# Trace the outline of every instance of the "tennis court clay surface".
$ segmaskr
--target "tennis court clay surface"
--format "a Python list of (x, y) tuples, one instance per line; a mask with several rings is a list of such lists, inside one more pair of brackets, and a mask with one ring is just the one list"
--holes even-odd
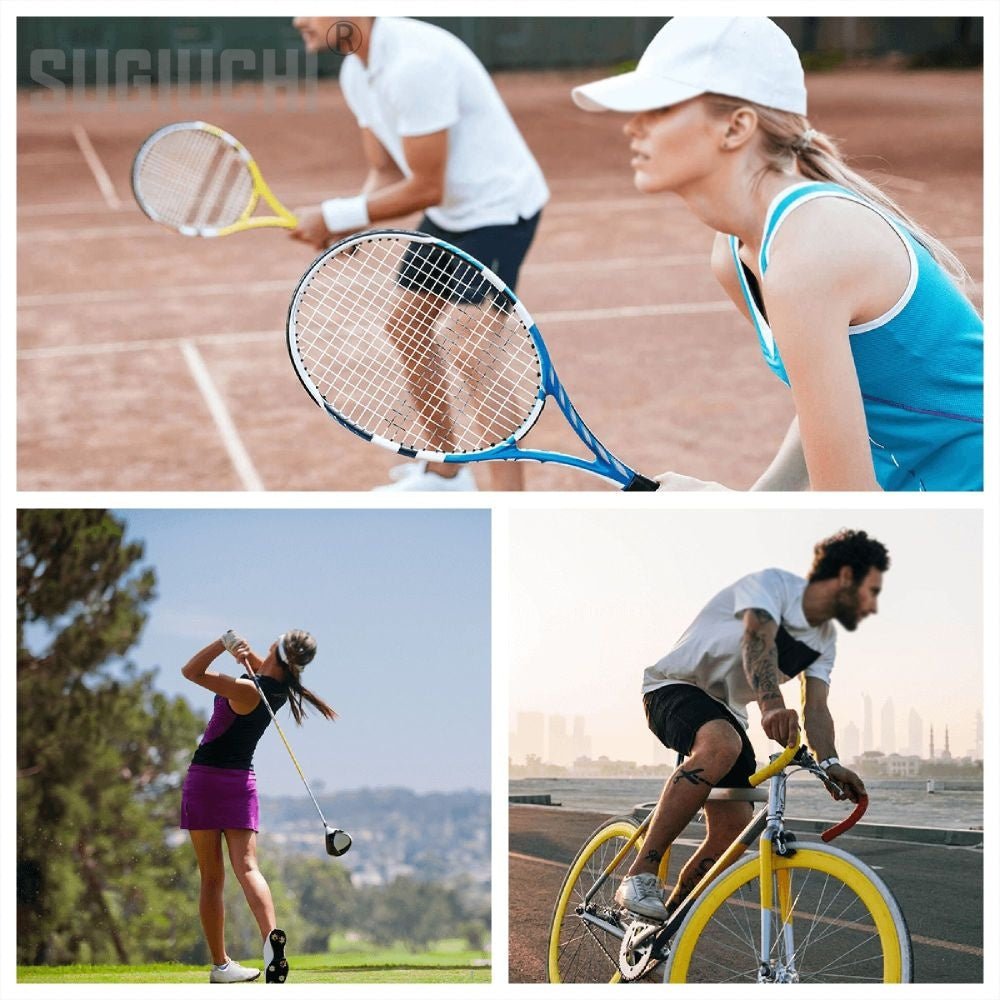
[[(292, 291), (314, 254), (282, 231), (257, 231), (214, 240), (188, 239), (149, 222), (134, 204), (128, 182), (133, 155), (146, 135), (166, 122), (200, 117), (226, 128), (248, 145), (276, 196), (292, 209), (356, 191), (365, 173), (357, 131), (332, 80), (303, 95), (270, 94), (247, 86), (223, 98), (173, 100), (170, 94), (102, 104), (94, 94), (54, 105), (51, 94), (20, 93), (18, 99), (18, 483), (20, 490), (366, 490), (383, 481), (397, 457), (354, 438), (321, 412), (302, 390), (288, 360), (283, 326)], [(760, 359), (755, 336), (715, 284), (707, 264), (712, 235), (673, 196), (644, 197), (632, 188), (622, 115), (588, 115), (572, 107), (569, 87), (601, 72), (498, 74), (498, 87), (544, 170), (553, 195), (522, 273), (519, 293), (537, 320), (562, 380), (586, 422), (621, 459), (650, 476), (669, 469), (745, 489), (772, 457), (792, 415), (791, 399)], [(891, 194), (958, 253), (979, 285), (982, 279), (982, 74), (974, 72), (914, 72), (873, 69), (814, 74), (809, 78), (811, 123), (843, 140), (857, 167), (876, 173)], [(563, 467), (527, 465), (528, 489), (604, 489), (593, 477)], [(552, 402), (527, 440), (532, 447), (581, 452)]]

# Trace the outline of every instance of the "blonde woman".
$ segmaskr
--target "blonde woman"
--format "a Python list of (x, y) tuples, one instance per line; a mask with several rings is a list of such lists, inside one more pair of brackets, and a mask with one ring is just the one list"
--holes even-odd
[[(791, 391), (796, 415), (773, 462), (752, 485), (755, 490), (982, 490), (982, 321), (960, 288), (966, 274), (954, 256), (887, 196), (846, 165), (832, 139), (812, 126), (806, 116), (806, 91), (799, 57), (787, 36), (768, 18), (678, 18), (670, 20), (647, 47), (635, 71), (575, 88), (573, 98), (583, 108), (631, 113), (624, 129), (630, 143), (635, 184), (644, 193), (676, 192), (699, 219), (717, 232), (710, 264), (719, 282), (754, 327), (766, 362)], [(723, 488), (669, 472), (662, 479), (665, 489)]]
[[(262, 935), (266, 982), (284, 983), (290, 970), (285, 954), (286, 934), (278, 927), (270, 889), (257, 864), (256, 835), (259, 828), (259, 807), (253, 763), (254, 749), (272, 719), (261, 699), (265, 697), (274, 712), (287, 703), (297, 724), (301, 724), (304, 714), (303, 702), (308, 702), (329, 720), (337, 717), (333, 709), (301, 684), (301, 672), (316, 654), (316, 642), (309, 633), (299, 630), (288, 631), (273, 642), (265, 659), (255, 654), (246, 641), (230, 630), (194, 655), (181, 671), (184, 677), (215, 694), (213, 713), (185, 778), (182, 791), (181, 828), (189, 831), (201, 874), (200, 918), (213, 963), (211, 983), (245, 982), (258, 978), (261, 971), (244, 967), (230, 957), (225, 949), (223, 888), (225, 877), (223, 840), (232, 866)], [(227, 650), (239, 664), (250, 667), (257, 681), (247, 672), (236, 678), (211, 668), (215, 660)]]

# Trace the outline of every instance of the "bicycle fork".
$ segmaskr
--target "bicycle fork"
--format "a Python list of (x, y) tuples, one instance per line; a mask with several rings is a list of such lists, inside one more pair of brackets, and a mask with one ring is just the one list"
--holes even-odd
[[(758, 982), (796, 983), (800, 979), (795, 965), (795, 949), (791, 873), (788, 868), (774, 869), (774, 854), (784, 857), (792, 856), (796, 849), (790, 845), (795, 835), (784, 830), (783, 817), (785, 798), (785, 781), (774, 780), (769, 789), (767, 824), (760, 838), (759, 848), (760, 868), (760, 951), (758, 969)], [(776, 948), (776, 926), (781, 936), (781, 948)], [(775, 959), (771, 958), (773, 947), (776, 952)]]

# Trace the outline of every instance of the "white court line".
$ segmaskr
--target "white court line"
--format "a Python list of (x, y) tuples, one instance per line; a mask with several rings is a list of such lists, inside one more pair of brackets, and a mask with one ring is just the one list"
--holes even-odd
[(259, 342), (282, 338), (284, 334), (275, 330), (265, 331), (241, 332), (181, 338), (148, 339), (98, 343), (89, 345), (64, 345), (25, 349), (18, 353), (17, 360), (43, 360), (49, 358), (56, 358), (150, 351), (163, 348), (175, 349), (187, 342), (204, 346)]
[(121, 209), (122, 204), (111, 180), (97, 154), (84, 127), (78, 123), (73, 126), (73, 135), (82, 153), (109, 208), (116, 211)]
[(28, 308), (40, 306), (55, 305), (140, 301), (155, 298), (177, 299), (198, 296), (216, 296), (229, 294), (262, 293), (273, 291), (285, 291), (291, 293), (296, 279), (279, 280), (239, 283), (160, 287), (145, 289), (113, 289), (20, 296), (18, 300), (18, 306)]
[(209, 409), (234, 468), (245, 490), (263, 491), (265, 488), (239, 435), (231, 416), (206, 367), (199, 351), (192, 341), (187, 339), (180, 342), (180, 348), (196, 383)]
[[(284, 339), (284, 331), (255, 331), (208, 335), (196, 337), (154, 339), (105, 342), (87, 345), (63, 345), (24, 349), (17, 352), (17, 361), (24, 361), (99, 355), (181, 347), (185, 344), (224, 345)], [(737, 312), (729, 299), (709, 302), (659, 304), (631, 307), (627, 306), (586, 310), (545, 311), (535, 314), (534, 318), (541, 328), (567, 322), (578, 323), (677, 315), (702, 315), (712, 313)]]
[[(50, 305), (93, 304), (109, 302), (144, 301), (150, 298), (178, 298), (204, 295), (217, 296), (231, 294), (242, 295), (292, 290), (291, 281), (267, 280), (265, 281), (202, 285), (161, 286), (147, 289), (111, 289), (18, 296), (18, 308), (31, 308)], [(707, 252), (699, 254), (675, 255), (551, 262), (534, 264), (524, 270), (525, 276), (572, 273), (586, 271), (631, 271), (645, 267), (658, 269), (707, 263)], [(64, 232), (61, 239), (67, 239)]]

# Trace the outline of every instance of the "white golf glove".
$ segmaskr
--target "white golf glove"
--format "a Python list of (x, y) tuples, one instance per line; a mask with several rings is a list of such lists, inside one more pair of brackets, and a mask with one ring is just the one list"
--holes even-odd
[(236, 634), (234, 630), (228, 629), (220, 638), (226, 650), (234, 655), (238, 648), (247, 646), (246, 641), (240, 636)]

